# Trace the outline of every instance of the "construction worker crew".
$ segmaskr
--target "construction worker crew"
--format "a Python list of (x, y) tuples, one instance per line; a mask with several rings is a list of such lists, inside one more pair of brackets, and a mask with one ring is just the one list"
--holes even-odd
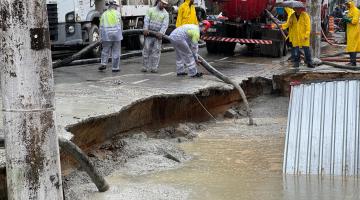
[(111, 53), (112, 59), (112, 72), (120, 72), (120, 65), (121, 45), (121, 41), (123, 38), (122, 34), (121, 19), (121, 15), (119, 11), (117, 11), (118, 3), (114, 0), (110, 0), (108, 4), (108, 8), (102, 15), (100, 19), (100, 35), (102, 43), (101, 66), (98, 68), (100, 71), (105, 70), (108, 63), (109, 57)]
[(356, 59), (357, 55), (356, 55), (360, 50), (360, 31), (359, 16), (359, 12), (358, 7), (357, 9), (352, 1), (347, 1), (346, 4), (348, 10), (348, 14), (342, 19), (347, 25), (346, 29), (347, 39), (347, 44), (346, 51), (349, 52), (350, 56), (350, 63), (347, 65), (356, 66)]
[(184, 65), (188, 68), (188, 75), (191, 77), (201, 77), (203, 74), (198, 71), (196, 66), (198, 61), (198, 43), (200, 36), (200, 29), (198, 25), (189, 24), (185, 24), (175, 29), (170, 35), (170, 40), (174, 47), (175, 48), (176, 58), (177, 75), (180, 76), (187, 75)]
[[(149, 9), (145, 15), (144, 24), (144, 34), (145, 38), (143, 52), (143, 65), (142, 72), (146, 72), (150, 70), (153, 74), (158, 72), (158, 67), (160, 58), (162, 42), (162, 36), (166, 31), (168, 27), (169, 19), (169, 15), (165, 8), (168, 4), (167, 0), (159, 0), (156, 6)], [(157, 37), (148, 37), (150, 31), (148, 30), (158, 32)]]
[(299, 67), (300, 59), (300, 48), (304, 49), (305, 57), (305, 61), (308, 67), (310, 68), (314, 68), (314, 66), (312, 62), (311, 54), (309, 46), (310, 46), (310, 38), (311, 24), (309, 15), (305, 12), (305, 8), (294, 8), (295, 12), (291, 15), (288, 21), (284, 24), (282, 24), (282, 29), (286, 29), (289, 28), (289, 40), (291, 41), (294, 51), (294, 67), (297, 68)]
[(185, 2), (181, 4), (178, 10), (177, 20), (176, 23), (176, 27), (179, 27), (186, 24), (192, 24), (199, 25), (194, 4), (194, 0), (185, 0)]

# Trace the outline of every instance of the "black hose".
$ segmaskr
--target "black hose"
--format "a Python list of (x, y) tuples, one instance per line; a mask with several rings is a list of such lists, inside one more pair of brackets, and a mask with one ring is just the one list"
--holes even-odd
[(100, 192), (104, 192), (108, 190), (109, 186), (105, 179), (102, 177), (88, 157), (79, 147), (70, 141), (63, 138), (59, 137), (59, 145), (62, 149), (63, 150), (69, 153), (80, 165), (87, 173), (91, 178), (94, 183), (97, 187), (99, 191)]
[[(109, 186), (105, 179), (102, 177), (88, 157), (80, 148), (70, 141), (63, 138), (59, 138), (59, 145), (62, 149), (63, 150), (69, 153), (80, 165), (87, 173), (91, 178), (94, 183), (97, 187), (99, 191), (100, 192), (104, 192), (108, 190)], [(0, 148), (4, 148), (5, 146), (5, 139), (1, 137), (0, 138)]]
[[(60, 66), (56, 68), (71, 66), (88, 64), (99, 63), (101, 62), (101, 59), (99, 58), (88, 58), (90, 59), (85, 59), (75, 60), (69, 63), (64, 66)], [(141, 56), (142, 54), (142, 50), (138, 50), (136, 51), (130, 52), (122, 54), (121, 54), (120, 58), (122, 59), (133, 58), (131, 57)], [(162, 48), (161, 52), (163, 53), (167, 52), (171, 52), (175, 50), (174, 49), (173, 47), (164, 47), (166, 48)], [(201, 48), (205, 47), (205, 43), (201, 43), (200, 45), (199, 43), (199, 48)], [(111, 58), (108, 59), (111, 60)]]
[(319, 64), (328, 65), (336, 68), (343, 69), (352, 70), (356, 71), (360, 70), (360, 67), (350, 66), (345, 65), (341, 65), (336, 63), (324, 61), (323, 61)]

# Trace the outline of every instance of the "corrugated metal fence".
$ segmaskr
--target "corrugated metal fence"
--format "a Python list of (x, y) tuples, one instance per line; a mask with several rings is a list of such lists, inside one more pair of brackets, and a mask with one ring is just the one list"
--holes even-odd
[(346, 80), (344, 81), (338, 81), (302, 84), (292, 86), (288, 116), (288, 123), (285, 146), (283, 172), (287, 174), (315, 174), (338, 175), (358, 175), (360, 166), (359, 150), (360, 124), (360, 80)]

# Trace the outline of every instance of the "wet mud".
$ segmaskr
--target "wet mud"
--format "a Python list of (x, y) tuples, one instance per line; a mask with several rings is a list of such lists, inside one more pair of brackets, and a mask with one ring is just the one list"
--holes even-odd
[[(216, 121), (205, 122), (196, 127), (188, 127), (186, 137), (182, 137), (170, 128), (149, 134), (138, 134), (130, 138), (122, 139), (132, 146), (119, 154), (127, 154), (127, 158), (122, 165), (115, 168), (105, 177), (111, 186), (110, 190), (104, 193), (98, 193), (92, 183), (84, 184), (80, 182), (76, 183), (76, 187), (72, 187), (71, 199), (90, 199), (94, 200), (111, 199), (149, 200), (156, 199), (223, 200), (236, 200), (240, 199), (251, 200), (265, 199), (269, 200), (306, 199), (359, 199), (358, 190), (358, 180), (353, 177), (283, 176), (282, 172), (283, 152), (287, 118), (288, 97), (266, 96), (258, 97), (250, 101), (257, 126), (249, 126), (245, 117), (239, 115), (231, 119), (218, 117)], [(164, 155), (164, 150), (169, 152), (180, 160), (180, 163), (167, 159)], [(236, 111), (242, 111), (242, 106), (232, 108)]]

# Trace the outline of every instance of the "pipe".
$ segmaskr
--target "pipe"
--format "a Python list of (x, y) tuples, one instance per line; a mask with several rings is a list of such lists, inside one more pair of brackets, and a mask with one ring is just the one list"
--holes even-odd
[(252, 110), (251, 110), (244, 91), (243, 90), (240, 86), (239, 84), (232, 80), (228, 77), (224, 75), (216, 69), (211, 66), (204, 58), (199, 55), (199, 60), (201, 65), (208, 71), (212, 74), (214, 75), (221, 80), (222, 80), (226, 83), (233, 85), (238, 91), (246, 107), (247, 113), (247, 115), (249, 119), (249, 125), (254, 125), (254, 121), (252, 115)]
[(328, 65), (336, 68), (343, 69), (352, 70), (356, 71), (360, 70), (360, 67), (350, 66), (337, 64), (332, 62), (324, 61), (323, 61), (319, 64), (322, 65)]
[[(94, 48), (98, 47), (101, 43), (101, 41), (97, 41), (97, 42), (92, 43), (87, 46), (78, 52), (71, 56), (61, 60), (54, 63), (53, 64), (53, 68), (55, 69), (61, 67), (70, 63), (75, 60), (77, 60), (79, 59), (85, 54)], [(130, 35), (139, 34), (143, 34), (143, 29), (128, 29), (130, 30), (125, 30), (123, 31), (123, 35)]]
[[(99, 63), (101, 62), (101, 59), (99, 58), (92, 58), (88, 59), (85, 59), (75, 60), (69, 63), (64, 66), (60, 66), (57, 68), (71, 66), (88, 64)], [(121, 54), (121, 59), (125, 59), (134, 57), (143, 55), (142, 54), (142, 50), (138, 50), (138, 51), (129, 52), (124, 54)], [(163, 53), (175, 51), (173, 47), (164, 47), (166, 48), (162, 48), (161, 52)], [(200, 45), (199, 43), (199, 48), (202, 48), (206, 46), (206, 44), (205, 43), (201, 43)], [(108, 59), (111, 60), (111, 58)]]
[(331, 45), (332, 46), (344, 47), (346, 45), (335, 44), (330, 41), (326, 36), (323, 30), (323, 28), (321, 31), (322, 35), (327, 43)]
[(70, 141), (63, 138), (59, 137), (59, 144), (62, 149), (72, 155), (73, 158), (77, 160), (77, 161), (80, 165), (87, 173), (91, 178), (94, 183), (100, 192), (104, 192), (108, 190), (109, 186), (105, 179), (102, 177), (88, 157), (79, 147)]
[(266, 13), (275, 24), (281, 33), (285, 41), (287, 38), (287, 36), (286, 35), (279, 24), (279, 20), (274, 17), (269, 10), (265, 9)]
[[(350, 59), (348, 58), (323, 58), (320, 60), (324, 61), (335, 62), (350, 62)], [(360, 62), (360, 59), (357, 59), (357, 62)]]
[[(91, 178), (94, 183), (97, 187), (99, 191), (100, 192), (104, 192), (108, 190), (109, 186), (105, 179), (101, 176), (94, 166), (93, 164), (83, 151), (76, 145), (70, 141), (63, 138), (59, 137), (59, 145), (62, 149), (70, 154), (80, 165), (87, 173)], [(4, 148), (5, 146), (5, 142), (4, 138), (0, 137), (0, 148)]]

